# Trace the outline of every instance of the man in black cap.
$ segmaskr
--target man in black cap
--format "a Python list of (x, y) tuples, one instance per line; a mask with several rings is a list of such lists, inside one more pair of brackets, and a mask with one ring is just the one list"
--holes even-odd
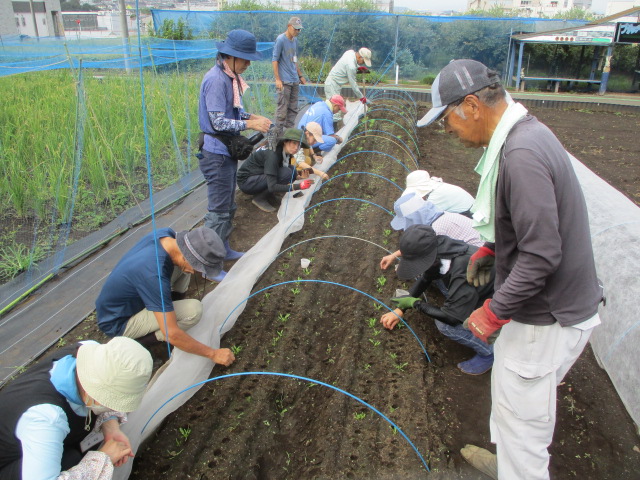
[[(241, 29), (230, 31), (225, 41), (217, 43), (218, 53), (215, 66), (206, 73), (201, 84), (198, 115), (200, 129), (205, 135), (201, 152), (200, 167), (208, 185), (208, 212), (205, 216), (205, 226), (214, 230), (222, 240), (226, 248), (225, 260), (238, 260), (243, 254), (230, 248), (229, 241), (234, 216), (237, 207), (235, 201), (236, 175), (238, 159), (232, 157), (227, 145), (244, 130), (251, 129), (264, 133), (270, 129), (271, 122), (268, 118), (246, 112), (243, 107), (242, 96), (249, 87), (240, 75), (246, 70), (252, 61), (261, 59), (261, 55), (256, 49), (257, 42), (255, 36), (249, 32)], [(213, 280), (220, 281), (224, 278), (225, 272), (221, 271)]]
[(198, 272), (208, 279), (214, 278), (220, 273), (226, 252), (223, 242), (212, 229), (201, 227), (190, 231), (175, 232), (169, 228), (162, 228), (143, 237), (118, 263), (107, 279), (96, 301), (98, 327), (110, 337), (121, 336), (138, 339), (145, 347), (168, 339), (170, 344), (186, 352), (206, 357), (216, 363), (228, 366), (236, 359), (228, 348), (214, 349), (197, 341), (185, 331), (200, 321), (202, 314), (202, 303), (195, 299), (172, 301), (172, 292), (183, 293), (187, 290), (191, 274)]
[(496, 267), (495, 294), (470, 316), (468, 326), (478, 338), (485, 340), (501, 328), (496, 344), (492, 380), (491, 440), (497, 445), (497, 457), (484, 449), (469, 444), (461, 452), (464, 458), (490, 477), (511, 480), (547, 480), (549, 457), (547, 449), (552, 440), (555, 423), (556, 388), (584, 348), (594, 328), (600, 323), (598, 308), (602, 295), (595, 269), (586, 203), (568, 154), (553, 133), (506, 93), (496, 72), (473, 60), (456, 60), (445, 66), (435, 79), (432, 90), (433, 107), (417, 125), (424, 126), (441, 119), (447, 132), (454, 135), (468, 148), (486, 148), (476, 170), (482, 176), (473, 208), (474, 226), (486, 242), (470, 259), (467, 275), (469, 282), (479, 286), (486, 280), (486, 269)]
[[(408, 297), (393, 298), (392, 302), (399, 307), (381, 317), (381, 322), (386, 329), (393, 329), (407, 309), (414, 308), (433, 318), (439, 331), (449, 338), (474, 350), (477, 354), (470, 359), (458, 364), (458, 368), (464, 373), (472, 375), (480, 375), (491, 369), (493, 362), (493, 347), (477, 338), (467, 329), (463, 328), (463, 323), (476, 308), (493, 294), (493, 276), (486, 285), (475, 287), (468, 283), (466, 277), (467, 265), (472, 254), (476, 252), (477, 248), (464, 242), (441, 235), (437, 235), (430, 225), (413, 225), (406, 229), (401, 238), (399, 248), (401, 256), (396, 275), (402, 280), (418, 279), (411, 288)], [(419, 298), (434, 280), (442, 280), (449, 293), (442, 307), (436, 307)]]

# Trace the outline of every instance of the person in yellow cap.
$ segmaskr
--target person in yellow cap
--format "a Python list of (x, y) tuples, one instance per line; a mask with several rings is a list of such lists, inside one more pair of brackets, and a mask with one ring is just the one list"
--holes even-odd
[(149, 352), (136, 341), (125, 337), (118, 337), (105, 344), (87, 341), (59, 349), (26, 372), (0, 392), (0, 401), (3, 411), (0, 417), (0, 478), (34, 480), (55, 478), (93, 480), (112, 479), (114, 468), (125, 464), (133, 454), (129, 439), (120, 429), (120, 424), (126, 422), (126, 414), (138, 408), (152, 372), (153, 363)]

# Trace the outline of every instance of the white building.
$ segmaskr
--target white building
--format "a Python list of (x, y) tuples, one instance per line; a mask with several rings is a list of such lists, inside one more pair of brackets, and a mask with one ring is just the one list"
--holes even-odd
[(592, 0), (468, 0), (467, 5), (467, 10), (488, 10), (493, 7), (498, 6), (510, 11), (517, 11), (519, 16), (538, 17), (544, 16), (547, 17), (552, 17), (559, 13), (565, 12), (575, 7), (587, 10), (591, 8)]
[(609, 1), (607, 3), (605, 15), (608, 16), (616, 14), (635, 7), (640, 7), (640, 0), (629, 0), (625, 1), (619, 0)]
[[(60, 0), (45, 0), (43, 1), (17, 1), (9, 2), (12, 7), (13, 17), (18, 34), (36, 37), (59, 36), (63, 36)], [(0, 0), (3, 3), (8, 0)]]
[[(122, 36), (122, 28), (120, 11), (96, 11), (90, 12), (86, 11), (74, 12), (69, 12), (65, 11), (62, 14), (65, 36), (70, 37), (84, 38), (107, 37), (118, 37)], [(136, 17), (133, 11), (127, 13), (126, 18), (128, 31), (130, 35), (135, 35), (137, 31)], [(151, 16), (141, 16), (141, 33), (146, 35)]]

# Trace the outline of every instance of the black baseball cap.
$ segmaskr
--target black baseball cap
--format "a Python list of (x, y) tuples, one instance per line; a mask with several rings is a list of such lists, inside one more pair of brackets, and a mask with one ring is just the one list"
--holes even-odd
[(410, 280), (416, 278), (433, 265), (437, 255), (437, 237), (436, 233), (431, 226), (425, 225), (413, 225), (405, 230), (400, 240), (399, 247), (401, 254), (400, 262), (397, 271), (397, 276), (402, 280)]

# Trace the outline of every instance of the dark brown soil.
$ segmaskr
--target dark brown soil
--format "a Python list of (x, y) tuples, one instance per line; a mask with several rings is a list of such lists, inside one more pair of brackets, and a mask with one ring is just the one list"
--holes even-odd
[[(410, 312), (406, 319), (431, 356), (430, 363), (407, 327), (386, 332), (377, 320), (387, 310), (364, 293), (386, 302), (401, 285), (391, 271), (381, 271), (378, 264), (384, 250), (372, 244), (352, 239), (336, 238), (309, 241), (281, 255), (263, 275), (253, 291), (278, 283), (313, 279), (340, 284), (301, 282), (275, 286), (251, 299), (236, 325), (223, 339), (223, 346), (241, 348), (235, 363), (227, 369), (216, 367), (211, 376), (243, 372), (279, 372), (306, 377), (340, 388), (376, 407), (406, 433), (430, 467), (435, 478), (477, 479), (482, 476), (463, 461), (458, 450), (469, 442), (489, 448), (490, 375), (472, 377), (461, 374), (455, 364), (472, 356), (471, 351), (441, 336), (429, 318)], [(189, 402), (170, 416), (137, 454), (131, 478), (204, 479), (403, 479), (426, 478), (426, 468), (404, 438), (379, 416), (352, 398), (316, 383), (284, 377), (247, 375), (207, 383)], [(551, 449), (551, 476), (558, 479), (637, 479), (640, 466), (639, 440), (633, 425), (605, 372), (599, 368), (589, 347), (559, 387), (557, 428)], [(636, 203), (640, 200), (640, 146), (637, 141), (640, 116), (536, 109), (532, 112), (555, 131), (568, 150)], [(362, 238), (394, 250), (399, 234), (389, 231), (390, 215), (373, 205), (351, 199), (325, 203), (307, 214), (304, 229), (287, 239), (283, 248), (320, 235), (345, 235)], [(474, 192), (478, 182), (472, 170), (481, 152), (462, 148), (458, 141), (437, 129), (419, 129), (420, 167)], [(316, 194), (311, 204), (342, 197), (355, 197), (390, 209), (401, 191), (375, 176), (356, 174), (327, 183)], [(252, 206), (249, 197), (239, 194), (233, 245), (249, 249), (277, 220)], [(329, 172), (334, 176), (351, 171), (375, 172), (404, 185), (405, 169), (387, 156), (363, 153), (350, 156)], [(399, 146), (385, 139), (351, 141), (343, 153), (378, 149), (406, 160)], [(406, 134), (396, 126), (379, 124), (382, 128), (406, 139)], [(310, 271), (301, 270), (300, 258), (312, 258)], [(79, 335), (74, 330), (68, 337), (72, 341)]]

